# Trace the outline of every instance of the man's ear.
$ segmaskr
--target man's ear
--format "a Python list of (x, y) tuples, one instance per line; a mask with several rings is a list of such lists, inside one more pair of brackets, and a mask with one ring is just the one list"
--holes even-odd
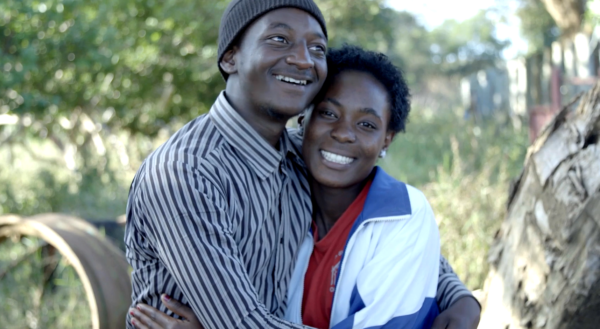
[(312, 112), (314, 108), (314, 104), (312, 104), (302, 112), (299, 115), (297, 120), (299, 127), (303, 128), (309, 123)]
[(235, 59), (235, 55), (238, 49), (234, 45), (231, 49), (225, 52), (220, 63), (219, 64), (222, 70), (229, 75), (236, 73), (237, 73), (237, 69)]
[(299, 127), (303, 127), (305, 116), (304, 112), (302, 113), (298, 116), (297, 122)]

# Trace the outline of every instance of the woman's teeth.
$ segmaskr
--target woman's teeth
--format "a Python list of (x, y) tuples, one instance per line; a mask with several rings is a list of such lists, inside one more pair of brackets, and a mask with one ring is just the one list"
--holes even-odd
[(335, 163), (340, 164), (348, 164), (354, 161), (354, 159), (349, 157), (344, 156), (329, 152), (321, 150), (321, 153), (325, 160)]

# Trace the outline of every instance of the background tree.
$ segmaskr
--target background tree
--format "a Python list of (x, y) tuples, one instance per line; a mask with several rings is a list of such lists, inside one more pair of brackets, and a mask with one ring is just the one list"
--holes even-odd
[(559, 36), (560, 32), (554, 20), (547, 10), (543, 3), (539, 0), (520, 0), (520, 4), (515, 14), (519, 17), (521, 24), (521, 34), (528, 44), (528, 53), (533, 54), (541, 52), (545, 48), (549, 47)]
[(594, 88), (584, 95), (575, 109), (573, 104), (564, 108), (542, 133), (529, 150), (521, 176), (510, 193), (508, 205), (508, 214), (494, 240), (489, 257), (492, 268), (487, 278), (485, 290), (486, 294), (480, 327), (492, 329), (516, 328), (544, 328), (548, 329), (577, 328), (587, 329), (597, 328), (600, 321), (598, 306), (600, 302), (600, 150), (598, 146), (600, 131), (600, 84), (596, 84)]
[(487, 67), (494, 66), (501, 58), (502, 51), (509, 45), (509, 41), (501, 41), (496, 38), (496, 20), (492, 18), (493, 11), (481, 11), (475, 16), (462, 22), (458, 22), (454, 20), (447, 20), (433, 30), (430, 35), (431, 44), (430, 48), (432, 61), (437, 64), (436, 69), (441, 70), (441, 73), (465, 76)]
[(541, 0), (545, 7), (565, 36), (570, 36), (580, 31), (586, 6), (585, 7), (586, 0)]

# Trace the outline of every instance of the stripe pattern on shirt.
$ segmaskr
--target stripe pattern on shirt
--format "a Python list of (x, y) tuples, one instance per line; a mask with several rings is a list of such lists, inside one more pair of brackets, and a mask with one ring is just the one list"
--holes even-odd
[(456, 301), (464, 297), (472, 297), (479, 305), (479, 303), (470, 290), (466, 287), (455, 273), (447, 260), (442, 255), (440, 258), (440, 267), (436, 299), (441, 312), (447, 309)]
[[(303, 328), (280, 320), (285, 311), (288, 286), (299, 246), (309, 228), (311, 216), (311, 203), (305, 168), (298, 151), (285, 132), (279, 142), (279, 150), (272, 148), (228, 103), (222, 92), (208, 114), (199, 117), (186, 125), (146, 159), (133, 180), (127, 205), (126, 256), (132, 267), (132, 304), (146, 303), (172, 315), (160, 302), (160, 294), (165, 293), (191, 306), (205, 328)], [(132, 328), (128, 316), (127, 327)]]

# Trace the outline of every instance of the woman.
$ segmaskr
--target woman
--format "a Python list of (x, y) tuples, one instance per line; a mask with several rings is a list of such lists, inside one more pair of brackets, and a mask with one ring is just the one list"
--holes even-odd
[[(409, 92), (401, 74), (384, 55), (366, 51), (354, 46), (346, 46), (328, 53), (329, 75), (313, 109), (302, 119), (304, 126), (302, 152), (308, 169), (313, 203), (313, 226), (301, 248), (288, 293), (286, 320), (318, 328), (430, 328), (438, 312), (435, 300), (439, 260), (439, 235), (432, 211), (423, 194), (416, 189), (392, 178), (375, 165), (378, 158), (384, 156), (396, 133), (403, 131), (409, 110)], [(192, 312), (179, 307), (172, 310), (190, 320), (193, 328), (199, 325)], [(133, 315), (139, 328), (144, 328), (151, 319), (135, 311)], [(160, 321), (153, 320), (155, 327), (165, 326)], [(180, 320), (164, 317), (174, 325)], [(175, 305), (173, 301), (168, 301), (167, 307)]]

